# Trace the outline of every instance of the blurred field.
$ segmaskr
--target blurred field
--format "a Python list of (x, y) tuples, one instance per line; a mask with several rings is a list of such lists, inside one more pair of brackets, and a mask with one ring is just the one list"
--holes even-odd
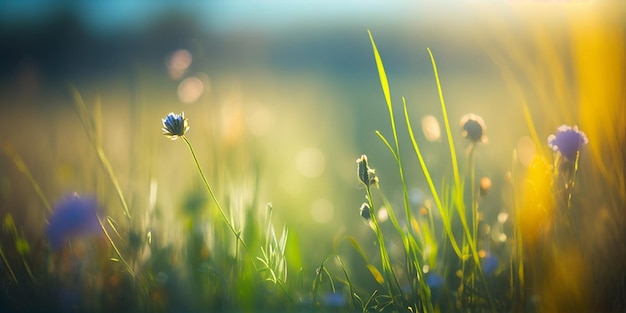
[[(220, 4), (201, 8), (185, 7), (168, 14), (166, 9), (152, 8), (155, 13), (126, 21), (128, 29), (90, 25), (80, 16), (81, 8), (62, 10), (41, 21), (4, 21), (0, 30), (3, 46), (0, 76), (0, 131), (3, 145), (20, 156), (52, 204), (71, 192), (97, 196), (104, 212), (119, 221), (124, 220), (120, 203), (76, 112), (70, 86), (77, 89), (90, 109), (100, 100), (102, 143), (134, 216), (127, 229), (150, 230), (164, 244), (184, 245), (186, 227), (214, 215), (186, 210), (194, 199), (207, 200), (192, 159), (182, 142), (167, 140), (161, 133), (161, 120), (167, 113), (184, 111), (191, 127), (188, 135), (218, 196), (239, 219), (248, 207), (256, 208), (261, 219), (267, 202), (273, 203), (276, 227), (286, 224), (300, 249), (303, 269), (309, 280), (324, 257), (334, 252), (334, 242), (347, 234), (361, 239), (369, 257), (376, 257), (372, 233), (357, 212), (364, 199), (355, 174), (355, 159), (365, 152), (380, 179), (381, 189), (395, 204), (403, 200), (394, 160), (373, 131), (391, 132), (366, 29), (371, 29), (386, 67), (395, 104), (405, 97), (416, 129), (424, 116), (433, 115), (442, 123), (438, 96), (426, 47), (430, 47), (437, 59), (449, 116), (460, 154), (466, 149), (458, 122), (465, 113), (476, 113), (485, 119), (489, 143), (478, 148), (477, 173), (491, 178), (494, 186), (485, 205), (485, 220), (495, 223), (498, 213), (509, 205), (507, 174), (512, 168), (512, 155), (522, 137), (533, 138), (537, 154), (550, 155), (545, 139), (562, 124), (577, 125), (589, 136), (590, 145), (581, 157), (580, 196), (584, 226), (580, 230), (583, 251), (573, 252), (572, 271), (580, 272), (571, 292), (590, 295), (573, 301), (583, 307), (611, 311), (626, 308), (618, 299), (626, 291), (624, 229), (626, 139), (625, 112), (624, 5), (596, 1), (568, 2), (515, 1), (491, 5), (478, 1), (453, 7), (414, 5), (401, 9), (382, 6), (331, 10), (323, 7), (270, 4), (249, 8)], [(10, 213), (38, 251), (45, 251), (46, 208), (8, 154), (0, 154), (0, 217)], [(418, 139), (437, 184), (450, 172), (446, 141), (428, 142), (420, 132)], [(405, 125), (401, 122), (400, 137), (409, 189), (421, 190), (428, 199), (427, 187), (409, 144)], [(548, 311), (569, 307), (568, 288), (543, 308)], [(561, 276), (555, 275), (543, 288), (558, 289)], [(537, 139), (524, 118), (524, 105), (529, 109)], [(357, 276), (356, 280), (371, 285), (373, 279)], [(5, 235), (2, 246), (10, 246), (11, 239)]]

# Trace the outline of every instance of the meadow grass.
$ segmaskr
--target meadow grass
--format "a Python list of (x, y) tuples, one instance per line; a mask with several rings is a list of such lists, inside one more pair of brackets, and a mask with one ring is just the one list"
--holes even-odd
[[(471, 207), (470, 222), (468, 222), (464, 197), (464, 183), (461, 179), (452, 132), (449, 121), (435, 60), (431, 50), (427, 50), (431, 60), (439, 96), (450, 156), (453, 180), (451, 185), (443, 184), (443, 192), (437, 189), (416, 139), (409, 117), (406, 100), (402, 98), (404, 116), (409, 136), (417, 159), (423, 172), (441, 219), (447, 241), (439, 242), (435, 239), (434, 230), (435, 226), (431, 216), (428, 227), (423, 227), (427, 234), (422, 237), (417, 236), (420, 227), (410, 227), (418, 222), (410, 206), (403, 162), (400, 156), (400, 146), (389, 85), (382, 60), (371, 33), (369, 33), (383, 93), (388, 110), (394, 147), (380, 131), (375, 132), (391, 153), (397, 164), (402, 190), (406, 225), (402, 227), (398, 222), (388, 201), (385, 204), (391, 220), (402, 240), (406, 258), (405, 265), (411, 292), (408, 297), (403, 297), (402, 290), (398, 283), (399, 279), (394, 272), (389, 255), (385, 248), (385, 239), (376, 220), (376, 212), (372, 212), (371, 216), (382, 258), (382, 267), (387, 279), (386, 288), (390, 299), (396, 310), (408, 309), (418, 312), (433, 312), (436, 306), (431, 299), (431, 291), (426, 282), (424, 270), (435, 270), (438, 266), (432, 262), (432, 258), (437, 259), (436, 252), (440, 244), (450, 244), (456, 255), (463, 262), (459, 302), (461, 309), (475, 307), (475, 281), (479, 280), (484, 288), (483, 302), (487, 303), (491, 310), (496, 310), (483, 273), (477, 247), (478, 218), (475, 194), (475, 179), (472, 148), (469, 157), (471, 196)], [(455, 214), (461, 222), (463, 239), (462, 244), (458, 243), (452, 226)], [(370, 209), (374, 207), (370, 186), (364, 182)], [(428, 261), (424, 257), (424, 248), (426, 244), (431, 254), (430, 265), (426, 267)], [(464, 290), (469, 296), (462, 295)], [(440, 265), (443, 269), (448, 265)]]
[[(224, 310), (254, 310), (259, 307), (263, 310), (286, 309), (295, 305), (293, 283), (288, 285), (286, 250), (289, 236), (286, 225), (279, 237), (273, 227), (271, 203), (267, 205), (265, 220), (259, 219), (253, 207), (246, 208), (245, 218), (237, 223), (243, 228), (236, 231), (232, 211), (229, 217), (209, 184), (191, 143), (185, 136), (180, 136), (188, 148), (205, 188), (224, 223), (210, 222), (210, 227), (218, 240), (214, 240), (212, 250), (207, 252), (206, 239), (194, 233), (193, 227), (184, 234), (188, 268), (181, 268), (171, 244), (157, 243), (154, 231), (138, 234), (133, 228), (134, 219), (145, 213), (131, 209), (102, 144), (102, 138), (99, 96), (90, 110), (75, 87), (70, 87), (78, 116), (121, 205), (125, 223), (120, 223), (105, 211), (98, 212), (97, 221), (107, 243), (112, 251), (87, 238), (68, 241), (61, 252), (50, 251), (47, 256), (54, 260), (50, 269), (67, 266), (61, 254), (70, 254), (74, 258), (84, 258), (83, 252), (73, 251), (76, 243), (96, 244), (94, 254), (96, 266), (90, 270), (78, 269), (78, 277), (93, 276), (105, 281), (112, 279), (128, 283), (97, 287), (102, 296), (120, 292), (124, 293), (126, 300), (114, 299), (110, 300), (128, 303), (118, 303), (123, 310), (142, 311), (199, 310), (209, 308)], [(4, 217), (3, 229), (14, 237), (15, 249), (6, 252), (17, 252), (31, 279), (46, 274), (43, 272), (32, 274), (28, 262), (35, 262), (29, 254), (29, 241), (19, 233), (10, 213)], [(6, 147), (5, 152), (14, 162), (17, 168), (25, 175), (46, 208), (53, 212), (48, 200), (26, 166), (17, 153)], [(92, 292), (74, 290), (81, 299), (68, 304), (81, 310), (102, 310)], [(2, 245), (0, 245), (0, 254), (14, 284), (21, 284)], [(48, 303), (34, 304), (35, 311), (48, 305), (48, 310), (64, 310), (66, 303)], [(236, 240), (233, 258), (229, 257), (232, 241), (223, 239), (224, 230), (230, 232)], [(62, 286), (68, 278), (61, 277), (51, 281)], [(187, 302), (179, 308), (173, 307), (177, 301)], [(192, 288), (190, 294), (182, 295), (183, 289)], [(109, 269), (114, 263), (120, 263), (122, 267)], [(297, 249), (290, 253), (298, 261)], [(193, 220), (202, 217), (191, 212)], [(107, 261), (96, 260), (108, 254)], [(33, 306), (24, 304), (27, 310), (32, 310)], [(247, 242), (254, 243), (254, 248), (249, 248)], [(31, 288), (47, 288), (40, 284)], [(186, 281), (176, 276), (189, 277)], [(181, 297), (177, 300), (167, 299), (172, 297)], [(118, 290), (107, 290), (107, 286)], [(244, 248), (241, 254), (239, 247)]]
[[(309, 291), (300, 283), (290, 282), (287, 269), (288, 228), (283, 226), (281, 235), (277, 236), (272, 223), (272, 206), (267, 204), (264, 224), (254, 213), (255, 208), (249, 208), (245, 220), (239, 221), (240, 229), (236, 228), (232, 212), (228, 213), (217, 197), (206, 176), (190, 141), (185, 135), (186, 129), (175, 129), (172, 137), (182, 139), (188, 149), (210, 200), (224, 223), (209, 222), (217, 239), (210, 251), (206, 252), (206, 239), (193, 232), (193, 221), (190, 231), (184, 234), (188, 268), (178, 269), (171, 246), (160, 246), (152, 243), (152, 232), (148, 232), (148, 239), (135, 242), (133, 229), (134, 217), (143, 213), (131, 209), (102, 144), (101, 103), (98, 96), (90, 110), (75, 87), (70, 87), (77, 113), (96, 155), (116, 194), (126, 222), (120, 225), (111, 215), (98, 216), (98, 222), (114, 256), (109, 257), (110, 262), (119, 262), (131, 281), (125, 288), (135, 289), (132, 308), (150, 311), (168, 310), (173, 305), (163, 299), (162, 292), (168, 292), (189, 302), (183, 309), (194, 310), (209, 307), (220, 309), (279, 309), (300, 308), (323, 309), (329, 307), (357, 309), (363, 312), (373, 311), (393, 311), (432, 312), (441, 310), (441, 306), (463, 310), (484, 307), (495, 309), (482, 269), (477, 249), (477, 204), (475, 186), (471, 183), (471, 205), (466, 205), (464, 197), (465, 182), (461, 177), (452, 134), (434, 57), (428, 48), (437, 85), (452, 165), (452, 180), (449, 184), (444, 177), (441, 189), (437, 188), (423, 157), (409, 118), (406, 100), (402, 97), (404, 118), (411, 143), (441, 218), (443, 236), (438, 236), (432, 212), (427, 213), (428, 219), (416, 215), (410, 203), (394, 111), (384, 66), (371, 33), (370, 38), (383, 93), (388, 110), (393, 139), (393, 146), (381, 132), (376, 133), (396, 161), (402, 189), (404, 217), (398, 218), (385, 193), (377, 192), (399, 237), (405, 254), (402, 261), (396, 260), (387, 246), (391, 237), (384, 233), (377, 216), (374, 190), (378, 191), (378, 181), (365, 156), (361, 157), (358, 171), (365, 193), (369, 224), (375, 234), (382, 271), (369, 259), (355, 237), (348, 236), (341, 242), (349, 242), (365, 264), (365, 268), (382, 288), (369, 291), (353, 284), (350, 271), (343, 261), (339, 247), (334, 255), (325, 258), (317, 269)], [(449, 281), (446, 271), (457, 266), (459, 260), (462, 264), (461, 282), (456, 304), (444, 304), (433, 300), (431, 287), (425, 277), (436, 271)], [(192, 293), (183, 296), (171, 289), (164, 290), (163, 280), (168, 276), (187, 275), (189, 283), (175, 281), (176, 288), (193, 288)], [(17, 154), (10, 153), (16, 164), (26, 176), (46, 207), (50, 208), (49, 202), (32, 176)], [(234, 256), (230, 257), (232, 241), (223, 239), (224, 232), (230, 232), (235, 239)], [(453, 227), (455, 218), (462, 222), (461, 243)], [(472, 149), (469, 157), (470, 183), (475, 181)], [(342, 275), (335, 278), (329, 267), (331, 259), (338, 266)], [(457, 259), (437, 256), (446, 250), (449, 244)], [(187, 125), (184, 116), (173, 115), (181, 127)], [(475, 295), (478, 283), (485, 288), (483, 297)], [(395, 268), (396, 263), (403, 264), (405, 274), (398, 274)], [(349, 301), (333, 302), (329, 295), (336, 295)], [(347, 293), (341, 292), (335, 280), (347, 286)], [(3, 261), (14, 275), (2, 249)], [(95, 268), (104, 273), (107, 264)], [(148, 260), (144, 257), (140, 251), (148, 251)], [(468, 219), (467, 207), (472, 209)], [(446, 295), (451, 293), (445, 285)]]
[[(103, 139), (100, 98), (89, 108), (76, 88), (70, 87), (78, 116), (94, 149), (97, 160), (116, 199), (102, 199), (107, 208), (115, 201), (122, 210), (101, 210), (96, 217), (103, 236), (66, 240), (60, 250), (54, 251), (44, 243), (28, 239), (9, 213), (3, 217), (3, 232), (13, 245), (0, 240), (0, 256), (7, 273), (3, 280), (3, 297), (9, 298), (23, 292), (29, 296), (44, 296), (25, 310), (144, 311), (152, 312), (213, 310), (256, 312), (260, 311), (465, 312), (522, 311), (556, 308), (549, 298), (544, 306), (532, 304), (537, 295), (546, 296), (546, 289), (572, 278), (553, 266), (561, 256), (574, 256), (563, 262), (580, 271), (581, 242), (577, 229), (580, 225), (579, 175), (582, 169), (581, 154), (577, 151), (574, 160), (566, 160), (556, 151), (551, 162), (546, 151), (538, 153), (528, 169), (521, 169), (515, 150), (511, 166), (512, 239), (503, 244), (505, 252), (488, 251), (493, 240), (481, 232), (481, 196), (477, 181), (478, 142), (470, 142), (462, 160), (458, 154), (434, 54), (428, 49), (439, 100), (447, 145), (448, 172), (437, 178), (427, 163), (422, 146), (412, 124), (406, 99), (402, 97), (401, 113), (412, 150), (434, 203), (418, 208), (410, 199), (408, 161), (400, 156), (405, 146), (399, 141), (402, 125), (397, 123), (386, 71), (372, 34), (368, 31), (380, 83), (388, 113), (391, 136), (374, 131), (395, 161), (402, 195), (400, 203), (390, 200), (372, 165), (365, 154), (357, 159), (357, 177), (366, 197), (360, 212), (374, 237), (366, 247), (376, 247), (374, 255), (359, 242), (366, 239), (341, 234), (334, 244), (334, 251), (321, 259), (316, 270), (302, 268), (302, 257), (297, 237), (301, 234), (284, 226), (277, 232), (274, 226), (272, 205), (259, 206), (256, 199), (238, 208), (238, 195), (223, 181), (210, 182), (186, 133), (185, 114), (168, 116), (163, 122), (166, 135), (181, 139), (188, 149), (204, 190), (193, 193), (179, 209), (186, 217), (179, 229), (173, 221), (164, 221), (160, 228), (150, 223), (159, 210), (133, 207), (103, 147)], [(5, 153), (28, 181), (49, 214), (54, 207), (18, 153), (5, 146)], [(537, 147), (543, 146), (527, 105), (523, 99), (523, 111), (530, 134)], [(177, 229), (182, 242), (177, 245), (168, 241), (162, 228)], [(486, 253), (496, 253), (500, 263), (486, 273)], [(31, 252), (35, 246), (43, 246), (45, 262), (38, 260), (42, 254)], [(150, 183), (150, 198), (156, 198), (156, 183)], [(387, 227), (380, 213), (387, 213), (391, 225)], [(367, 275), (375, 284), (358, 284)], [(257, 177), (251, 189), (258, 191), (261, 178)], [(68, 299), (59, 296), (58, 291), (69, 293)], [(401, 246), (401, 253), (394, 251), (393, 246)]]

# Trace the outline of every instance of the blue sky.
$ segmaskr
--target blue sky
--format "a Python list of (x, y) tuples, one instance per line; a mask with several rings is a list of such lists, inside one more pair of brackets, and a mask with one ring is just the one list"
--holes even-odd
[(157, 17), (171, 11), (176, 11), (199, 21), (202, 26), (218, 31), (224, 31), (244, 27), (250, 27), (270, 30), (308, 21), (318, 24), (327, 21), (343, 21), (348, 22), (355, 17), (390, 18), (401, 16), (408, 6), (416, 6), (405, 2), (396, 2), (392, 5), (377, 1), (228, 1), (224, 0), (199, 2), (191, 1), (109, 1), (102, 0), (82, 1), (61, 1), (22, 0), (18, 1), (0, 1), (0, 20), (6, 25), (34, 24), (61, 12), (74, 12), (88, 28), (97, 32), (104, 32), (141, 27)]

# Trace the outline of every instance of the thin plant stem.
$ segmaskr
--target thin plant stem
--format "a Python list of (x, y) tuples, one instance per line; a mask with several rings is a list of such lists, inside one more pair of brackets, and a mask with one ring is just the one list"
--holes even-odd
[(25, 257), (22, 255), (21, 257), (22, 263), (32, 281), (35, 282), (35, 278), (30, 268), (30, 267), (27, 262)]
[[(388, 110), (390, 123), (395, 146), (395, 150), (380, 132), (376, 132), (377, 134), (389, 149), (397, 163), (403, 194), (403, 201), (405, 212), (406, 220), (411, 221), (413, 217), (411, 212), (407, 186), (402, 163), (397, 130), (393, 110), (393, 105), (391, 100), (390, 89), (383, 63), (370, 30), (367, 31), (369, 35), (380, 79), (381, 87), (384, 95)], [(410, 236), (415, 236), (414, 232), (411, 227), (407, 227), (406, 232), (401, 230), (398, 226), (393, 214), (393, 210), (389, 207), (394, 225), (402, 239), (407, 259), (406, 266), (408, 274), (412, 273), (411, 263), (413, 263), (419, 277), (419, 282), (420, 286), (423, 291), (427, 289), (422, 278), (423, 274), (419, 259), (413, 249), (421, 249), (416, 241)], [(422, 298), (422, 302), (426, 303), (426, 305), (431, 305), (430, 299)], [(411, 288), (413, 291), (416, 287), (411, 284)], [(411, 245), (411, 239), (417, 244)], [(424, 296), (425, 292), (420, 292), (420, 296)]]
[[(467, 224), (466, 216), (464, 211), (463, 196), (462, 192), (463, 188), (461, 183), (456, 152), (450, 126), (440, 80), (436, 63), (434, 56), (430, 48), (426, 48), (430, 57), (440, 100), (442, 113), (448, 141), (452, 165), (455, 186), (454, 190), (456, 202), (455, 207), (456, 205), (458, 211), (473, 258), (484, 285), (487, 296), (487, 299), (491, 309), (495, 311), (495, 306), (482, 269), (477, 251), (476, 243)], [(408, 122), (408, 116), (405, 111), (406, 118)]]
[(207, 190), (211, 198), (216, 205), (222, 217), (232, 232), (247, 252), (250, 252), (247, 246), (241, 237), (240, 232), (235, 230), (234, 226), (230, 220), (226, 215), (220, 203), (217, 199), (205, 176), (201, 167), (198, 160), (194, 150), (190, 142), (187, 137), (183, 135), (184, 136), (180, 136), (188, 147), (191, 153), (200, 175)]
[(4, 148), (6, 154), (13, 159), (13, 161), (16, 166), (27, 178), (33, 187), (36, 193), (39, 197), (48, 211), (48, 212), (52, 212), (51, 206), (47, 198), (44, 194), (40, 186), (34, 178), (32, 174), (29, 169), (17, 153), (11, 148), (6, 144)]
[(524, 258), (523, 237), (519, 225), (522, 212), (520, 206), (516, 193), (515, 185), (517, 174), (516, 169), (517, 157), (517, 153), (515, 150), (513, 154), (511, 170), (511, 177), (512, 191), (511, 195), (514, 208), (515, 223), (513, 223), (514, 230), (515, 254), (510, 260), (511, 268), (510, 280), (511, 292), (513, 295), (513, 309), (520, 311), (523, 305), (525, 283), (524, 274)]
[(132, 277), (135, 277), (135, 274), (131, 267), (128, 263), (124, 258), (123, 256), (109, 234), (100, 217), (101, 216), (97, 216), (100, 225), (107, 239), (118, 256), (123, 265), (124, 265), (129, 273)]
[(316, 274), (313, 280), (312, 285), (312, 302), (315, 303), (318, 297), (318, 290), (322, 281), (325, 273), (329, 281), (332, 292), (336, 292), (335, 286), (332, 277), (328, 271), (325, 265), (327, 261), (334, 256), (327, 256), (321, 263), (317, 270), (316, 269)]
[(350, 309), (354, 309), (354, 307), (356, 307), (354, 294), (355, 294), (354, 290), (353, 285), (345, 267), (344, 263), (339, 255), (337, 255), (336, 258), (345, 277), (346, 277), (346, 281), (348, 286), (351, 301), (350, 302), (351, 306)]
[(81, 121), (86, 131), (88, 138), (96, 150), (96, 152), (101, 163), (112, 182), (115, 190), (122, 206), (124, 215), (130, 220), (132, 220), (132, 216), (118, 181), (111, 165), (102, 147), (101, 131), (100, 124), (100, 97), (96, 98), (94, 113), (94, 117), (91, 117), (85, 103), (77, 89), (70, 85), (71, 92), (75, 100), (75, 106), (78, 112)]
[(440, 213), (445, 231), (450, 240), (453, 249), (460, 258), (463, 254), (459, 246), (452, 231), (451, 218), (448, 211), (444, 206), (431, 176), (420, 149), (415, 138), (408, 114), (408, 111), (406, 106), (406, 102), (404, 102), (404, 112), (410, 139), (411, 141), (422, 170), (436, 205)]
[(470, 185), (471, 198), (472, 220), (472, 239), (476, 244), (478, 241), (478, 225), (479, 221), (478, 210), (478, 198), (476, 188), (476, 177), (475, 164), (476, 160), (475, 149), (475, 144), (472, 143), (470, 148), (469, 155)]
[(385, 143), (389, 148), (397, 164), (403, 192), (403, 199), (406, 217), (407, 221), (411, 219), (412, 215), (410, 211), (409, 196), (403, 169), (401, 157), (400, 148), (397, 131), (393, 110), (393, 105), (391, 100), (390, 91), (386, 74), (383, 64), (373, 38), (371, 32), (368, 31), (372, 45), (379, 73), (381, 85), (387, 105), (392, 132), (395, 146), (395, 151), (386, 141)]
[(568, 189), (568, 195), (567, 204), (568, 212), (571, 207), (572, 192), (575, 186), (576, 179), (578, 171), (580, 151), (577, 151), (575, 161), (573, 165), (573, 172), (570, 179)]
[[(472, 224), (471, 235), (472, 236), (471, 240), (475, 245), (477, 251), (478, 241), (478, 198), (476, 192), (476, 184), (475, 161), (476, 161), (475, 154), (475, 143), (470, 143), (469, 151), (468, 155), (469, 171), (470, 197), (471, 205), (471, 220)], [(475, 279), (471, 279), (471, 288), (474, 289), (475, 287)], [(472, 273), (476, 271), (478, 265), (475, 264), (472, 269)], [(473, 301), (474, 297), (472, 294), (470, 301)]]
[(115, 175), (112, 167), (101, 146), (96, 146), (96, 150), (99, 158), (102, 164), (110, 178), (113, 184), (116, 191), (118, 197), (123, 208), (124, 215), (129, 219), (127, 220), (132, 220), (132, 215), (131, 217), (130, 211), (124, 196), (118, 181)]
[(458, 162), (456, 157), (456, 153), (454, 145), (454, 141), (452, 139), (451, 128), (449, 122), (448, 116), (442, 89), (435, 59), (431, 50), (427, 48), (428, 53), (430, 57), (436, 82), (438, 93), (440, 100), (443, 118), (446, 131), (451, 158), (453, 172), (455, 184), (460, 187), (460, 177), (458, 167)]
[[(381, 260), (384, 271), (387, 277), (386, 277), (385, 281), (390, 294), (389, 295), (391, 298), (394, 305), (399, 309), (400, 305), (396, 299), (397, 295), (395, 295), (396, 292), (399, 293), (399, 297), (402, 298), (402, 291), (392, 266), (391, 262), (384, 240), (384, 236), (380, 227), (377, 220), (376, 215), (370, 212), (371, 220), (374, 224), (374, 228), (378, 243), (381, 256)], [(372, 211), (373, 205), (371, 190), (369, 185), (365, 184), (367, 197), (370, 209)], [(391, 281), (395, 282), (395, 291), (393, 287), (392, 289)]]
[(2, 246), (0, 246), (0, 257), (2, 258), (3, 262), (7, 268), (11, 276), (17, 285), (18, 281), (18, 280), (5, 254), (3, 248), (2, 250)]

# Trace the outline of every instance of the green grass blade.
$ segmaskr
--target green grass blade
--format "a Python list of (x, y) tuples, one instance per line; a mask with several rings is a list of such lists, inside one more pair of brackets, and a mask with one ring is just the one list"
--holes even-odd
[(371, 264), (368, 264), (366, 265), (368, 269), (377, 282), (381, 285), (384, 285), (385, 281), (383, 277), (375, 266)]
[(442, 218), (444, 229), (450, 240), (452, 246), (457, 255), (460, 257), (462, 256), (461, 250), (459, 247), (452, 231), (451, 222), (451, 218), (448, 212), (442, 203), (441, 199), (429, 171), (415, 137), (408, 114), (408, 111), (406, 101), (403, 101), (404, 113), (410, 139), (419, 162), (434, 200)]
[(134, 278), (135, 274), (132, 268), (129, 264), (124, 258), (114, 241), (112, 239), (107, 230), (100, 217), (101, 216), (97, 216), (100, 226), (104, 233), (107, 239), (116, 253), (118, 255), (119, 259), (126, 268), (130, 275)]
[(70, 90), (75, 100), (75, 107), (78, 112), (81, 122), (82, 122), (88, 137), (95, 149), (98, 157), (101, 163), (112, 182), (122, 206), (124, 215), (131, 221), (131, 216), (130, 211), (120, 186), (112, 167), (103, 149), (101, 141), (98, 137), (101, 129), (101, 123), (100, 118), (101, 116), (100, 101), (98, 96), (96, 100), (94, 116), (91, 116), (87, 107), (76, 87), (70, 86)]
[(397, 161), (398, 157), (395, 150), (392, 148), (388, 141), (380, 131), (375, 131), (376, 134), (381, 140), (389, 150), (392, 154), (392, 155)]
[(17, 285), (18, 281), (18, 280), (3, 250), (1, 244), (0, 247), (0, 258), (2, 258), (3, 262), (8, 270), (12, 278)]
[[(371, 32), (368, 29), (368, 32), (374, 54), (381, 85), (387, 106), (395, 145), (395, 150), (391, 149), (389, 144), (385, 139), (385, 144), (389, 147), (393, 154), (398, 166), (401, 183), (403, 191), (403, 196), (406, 219), (410, 220), (411, 216), (408, 192), (402, 164), (396, 124), (393, 112), (393, 107), (390, 94), (390, 90), (388, 81), (384, 66)], [(401, 237), (404, 234), (400, 233)], [(379, 134), (379, 137), (383, 138)]]
[(30, 183), (33, 187), (36, 193), (48, 211), (48, 212), (52, 212), (51, 206), (47, 198), (43, 192), (40, 186), (34, 178), (30, 170), (29, 169), (20, 157), (10, 146), (5, 144), (4, 149), (5, 153), (11, 158), (16, 166), (27, 178)]
[[(386, 247), (384, 235), (376, 216), (372, 216), (371, 220), (374, 226), (374, 231), (377, 238), (383, 271), (387, 277), (386, 282), (386, 286), (393, 303), (397, 309), (400, 309), (400, 304), (396, 300), (397, 297), (402, 298), (402, 290), (392, 265), (388, 250)], [(370, 208), (372, 208), (373, 204), (370, 185), (365, 187)]]
[(118, 237), (119, 238), (123, 240), (123, 238), (121, 234), (118, 230), (117, 222), (110, 216), (107, 216), (106, 219), (109, 225), (113, 230)]
[[(373, 50), (378, 71), (381, 85), (384, 95), (387, 106), (390, 112), (392, 112), (392, 104), (390, 95), (390, 91), (388, 81), (382, 61), (375, 43), (372, 35), (370, 31), (368, 30), (369, 37), (372, 45)], [(392, 127), (394, 127), (395, 123), (392, 123)], [(396, 144), (397, 146), (397, 139)], [(395, 134), (395, 129), (394, 132)], [(392, 117), (393, 120), (393, 116)]]
[[(406, 220), (410, 221), (413, 217), (411, 212), (407, 186), (402, 163), (399, 143), (397, 129), (395, 121), (392, 102), (391, 100), (389, 84), (382, 60), (379, 53), (372, 35), (368, 29), (368, 32), (372, 46), (382, 90), (384, 95), (388, 110), (390, 123), (395, 145), (395, 149), (393, 149), (387, 140), (380, 132), (376, 132), (379, 137), (391, 152), (397, 164), (403, 193), (403, 201), (405, 212)], [(413, 231), (409, 227), (405, 233), (401, 228), (397, 226), (397, 222), (393, 223), (402, 239), (407, 258), (411, 258), (409, 240), (405, 237), (414, 235)], [(397, 278), (390, 265), (389, 266), (389, 271), (394, 277), (397, 285)], [(414, 262), (419, 263), (420, 259), (413, 259)], [(398, 291), (402, 294), (401, 288), (400, 288), (398, 283)], [(389, 205), (388, 211), (393, 212)], [(410, 271), (409, 266), (407, 263), (407, 271)], [(382, 269), (386, 269), (384, 265)]]
[(460, 177), (457, 158), (452, 135), (446, 107), (441, 85), (438, 71), (435, 59), (430, 49), (431, 48), (427, 48), (432, 64), (440, 101), (444, 123), (450, 151), (453, 172), (455, 184), (458, 186), (460, 185)]
[(208, 182), (201, 167), (194, 150), (190, 142), (187, 137), (183, 135), (184, 136), (180, 136), (187, 146), (192, 156), (199, 173), (208, 192), (211, 198), (216, 205), (218, 209), (220, 214), (232, 233), (234, 234), (238, 242), (240, 242), (244, 249), (248, 252), (250, 251), (248, 247), (241, 236), (241, 232), (236, 230), (231, 220), (227, 217), (223, 208), (221, 204), (218, 200)]
[(355, 293), (353, 285), (345, 267), (345, 265), (339, 255), (337, 255), (336, 258), (343, 273), (346, 278), (346, 284), (348, 285), (350, 296), (351, 301), (350, 302), (350, 309), (354, 309), (356, 306), (355, 299), (361, 300), (360, 299), (356, 293)]
[[(465, 207), (463, 199), (463, 185), (460, 178), (457, 157), (448, 116), (437, 67), (435, 59), (430, 48), (427, 48), (431, 61), (438, 91), (449, 147), (453, 171), (454, 180), (453, 199), (462, 223), (465, 235), (476, 266), (479, 272), (487, 294), (488, 301), (492, 310), (496, 308), (491, 297), (489, 289), (487, 285), (477, 251), (476, 243), (473, 239), (472, 231), (468, 225), (465, 213)], [(406, 115), (406, 108), (405, 110), (405, 117)], [(453, 246), (455, 243), (453, 240)]]

